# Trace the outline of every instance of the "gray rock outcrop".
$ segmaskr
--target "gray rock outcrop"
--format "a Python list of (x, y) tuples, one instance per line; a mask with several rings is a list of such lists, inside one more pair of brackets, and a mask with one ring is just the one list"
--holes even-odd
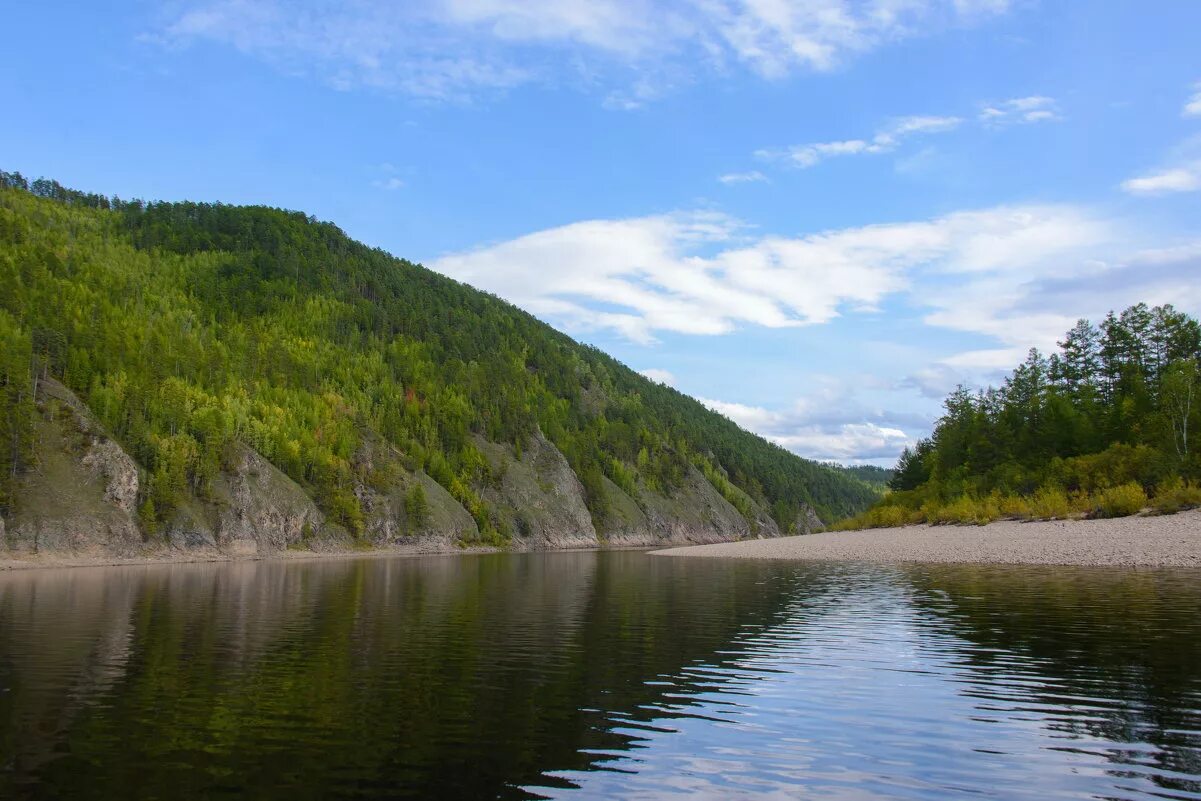
[(144, 542), (134, 513), (141, 479), (136, 463), (107, 433), (86, 407), (69, 389), (51, 378), (38, 381), (37, 406), (38, 414), (34, 428), (36, 458), (34, 466), (23, 474), (16, 484), (14, 509), (4, 538), (12, 550), (33, 552), (108, 553), (128, 556), (140, 551)]
[[(467, 508), (422, 470), (412, 470), (396, 447), (378, 440), (366, 439), (352, 461), (355, 494), (364, 516), (359, 538), (327, 518), (308, 491), (251, 448), (238, 444), (233, 459), (201, 494), (188, 494), (171, 508), (170, 520), (156, 522), (147, 536), (139, 525), (138, 510), (143, 498), (143, 471), (68, 388), (51, 379), (39, 386), (34, 465), (16, 482), (14, 504), (0, 524), (0, 543), (14, 551), (125, 557), (181, 553), (264, 556), (288, 549), (341, 550), (364, 546), (443, 551), (482, 541), (479, 526)], [(689, 465), (679, 486), (660, 492), (640, 483), (632, 493), (601, 477), (604, 513), (595, 521), (587, 505), (585, 489), (562, 452), (537, 429), (519, 449), (475, 436), (473, 441), (488, 463), (473, 487), (511, 548), (524, 550), (708, 543), (781, 535), (768, 510), (731, 484), (718, 480), (726, 496), (699, 470)], [(803, 507), (792, 534), (819, 530), (821, 522), (810, 508)]]
[(218, 507), (215, 539), (218, 546), (238, 552), (254, 552), (264, 555), (302, 544), (308, 545), (328, 540), (333, 532), (328, 530), (325, 517), (307, 493), (289, 477), (252, 449), (242, 446), (232, 471), (222, 474), (215, 484), (214, 493)]
[(476, 443), (489, 461), (495, 479), (480, 489), (481, 496), (496, 507), (498, 514), (511, 532), (515, 547), (534, 549), (596, 547), (599, 543), (591, 516), (585, 502), (584, 488), (561, 452), (536, 429), (525, 445), (520, 460), (511, 447), (488, 442), (479, 437)]

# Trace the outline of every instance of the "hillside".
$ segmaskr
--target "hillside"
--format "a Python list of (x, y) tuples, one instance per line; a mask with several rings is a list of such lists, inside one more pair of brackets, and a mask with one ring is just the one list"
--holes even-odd
[(805, 530), (864, 509), (876, 494), (854, 475), (809, 462), (761, 439), (671, 388), (649, 381), (596, 349), (584, 346), (501, 300), (350, 239), (335, 226), (293, 211), (217, 204), (124, 202), (0, 173), (0, 520), (10, 549), (136, 551), (147, 547), (214, 548), (360, 547), (408, 543), (559, 547), (610, 542), (714, 541)]
[(917, 523), (985, 523), (997, 518), (1042, 519), (1075, 516), (1110, 517), (1133, 514), (1149, 506), (1166, 513), (1201, 504), (1201, 455), (1196, 434), (1201, 431), (1201, 324), (1169, 305), (1150, 307), (1140, 302), (1119, 313), (1110, 312), (1098, 325), (1081, 318), (1059, 344), (1059, 351), (1047, 357), (1033, 349), (1001, 386), (973, 393), (960, 386), (944, 403), (945, 411), (930, 437), (903, 453), (889, 487), (894, 491), (863, 515), (841, 523), (845, 527), (878, 527)]

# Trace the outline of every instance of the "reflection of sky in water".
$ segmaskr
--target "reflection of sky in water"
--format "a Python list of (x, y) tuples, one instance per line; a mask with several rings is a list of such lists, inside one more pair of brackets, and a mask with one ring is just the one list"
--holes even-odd
[[(631, 751), (611, 753), (601, 770), (552, 774), (578, 787), (573, 790), (528, 789), (549, 796), (612, 798), (763, 798), (868, 799), (989, 797), (994, 798), (1201, 798), (1201, 782), (1196, 774), (1157, 767), (1164, 749), (1146, 742), (1115, 742), (1090, 731), (1119, 721), (1133, 739), (1148, 727), (1129, 718), (1142, 699), (1114, 699), (1104, 676), (1072, 676), (1070, 682), (1045, 674), (1039, 657), (974, 642), (959, 635), (937, 609), (949, 597), (939, 589), (928, 592), (926, 608), (919, 607), (901, 572), (871, 567), (857, 577), (852, 570), (817, 600), (800, 594), (783, 625), (741, 636), (733, 646), (734, 662), (719, 666), (700, 664), (659, 682), (706, 688), (673, 704), (671, 697), (643, 708), (637, 726), (625, 727), (623, 714), (610, 715), (610, 725), (637, 739)], [(1179, 712), (1191, 727), (1170, 731), (1195, 770), (1201, 760), (1201, 713), (1196, 706)]]
[(102, 569), (0, 575), (0, 798), (143, 799), (159, 798), (424, 799), (518, 798), (529, 794), (624, 798), (1201, 798), (1201, 573), (959, 567), (918, 568), (670, 559), (625, 551)]

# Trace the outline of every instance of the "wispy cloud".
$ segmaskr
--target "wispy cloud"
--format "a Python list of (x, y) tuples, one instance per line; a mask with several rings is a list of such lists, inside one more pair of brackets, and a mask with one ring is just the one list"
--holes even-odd
[(441, 100), (462, 99), (531, 82), (560, 83), (575, 73), (609, 72), (603, 96), (611, 108), (637, 108), (695, 69), (724, 72), (734, 63), (767, 78), (778, 78), (800, 70), (828, 71), (860, 54), (897, 41), (980, 22), (1007, 12), (1009, 3), (998, 0), (919, 0), (861, 3), (844, 0), (687, 0), (415, 0), (406, 3), (326, 2), (322, 0), (183, 0), (152, 38), (175, 46), (206, 40), (234, 47), (292, 74), (313, 76), (338, 89), (368, 88)]
[(405, 181), (397, 175), (398, 171), (397, 167), (391, 163), (386, 162), (379, 165), (378, 169), (382, 176), (372, 181), (372, 186), (378, 189), (389, 191), (395, 191), (405, 187)]
[(825, 323), (848, 311), (871, 311), (888, 295), (910, 289), (924, 274), (959, 275), (953, 283), (996, 297), (1002, 294), (988, 282), (1013, 283), (1047, 268), (1054, 260), (1108, 238), (1111, 228), (1082, 210), (1066, 206), (1028, 206), (958, 212), (926, 221), (873, 225), (800, 236), (748, 238), (740, 221), (712, 212), (688, 212), (621, 220), (592, 220), (537, 232), (507, 242), (440, 258), (430, 265), (440, 272), (496, 293), (570, 330), (611, 329), (634, 341), (650, 343), (660, 331), (702, 335), (724, 334), (743, 326), (785, 327)]
[(380, 179), (373, 182), (373, 186), (384, 190), (393, 191), (400, 189), (405, 185), (403, 180), (397, 177), (392, 177), (384, 179)]
[(907, 2), (851, 3), (844, 0), (810, 0), (806, 2), (780, 2), (776, 0), (700, 0), (694, 4), (701, 12), (705, 23), (702, 30), (726, 51), (764, 76), (780, 77), (799, 67), (817, 70), (830, 70), (854, 55), (874, 49), (887, 43), (956, 25), (969, 24), (1006, 12), (1010, 6), (1007, 0), (911, 0)]
[(1182, 111), (1182, 115), (1186, 117), (1195, 116), (1201, 116), (1201, 81), (1197, 81), (1193, 86), (1194, 91), (1187, 101)]
[(1028, 124), (1058, 120), (1061, 116), (1055, 99), (1044, 96), (1026, 96), (984, 105), (977, 118), (984, 124), (995, 127), (1018, 124)]
[[(898, 150), (906, 140), (920, 136), (953, 132), (966, 123), (963, 117), (951, 115), (915, 115), (896, 119), (869, 137), (837, 140), (755, 150), (754, 156), (762, 160), (781, 163), (798, 168), (810, 168), (830, 159), (850, 156), (887, 154)], [(1060, 119), (1056, 101), (1050, 97), (1030, 96), (985, 106), (976, 119), (981, 125), (993, 127), (1022, 123), (1032, 123)]]
[[(435, 260), (430, 267), (500, 295), (570, 332), (610, 330), (637, 343), (653, 345), (661, 332), (714, 337), (750, 327), (818, 326), (842, 317), (875, 314), (879, 308), (909, 308), (910, 324), (940, 332), (939, 342), (963, 340), (962, 350), (904, 357), (905, 376), (888, 380), (886, 390), (940, 398), (956, 384), (995, 381), (1020, 361), (1031, 346), (1050, 350), (1079, 317), (1098, 318), (1138, 300), (1201, 312), (1201, 240), (1149, 249), (1144, 224), (1103, 215), (1087, 207), (1060, 205), (1005, 206), (959, 211), (930, 219), (842, 228), (795, 236), (762, 236), (736, 219), (712, 212), (685, 212), (629, 219), (583, 221)], [(805, 456), (822, 459), (889, 461), (930, 422), (865, 407), (861, 391), (842, 399), (834, 389), (823, 388), (795, 404), (777, 409), (720, 398), (705, 402), (741, 424)], [(658, 367), (643, 373), (657, 380), (669, 379)]]
[(1160, 167), (1145, 174), (1136, 176), (1122, 182), (1121, 189), (1130, 194), (1144, 196), (1155, 196), (1189, 192), (1201, 190), (1201, 134), (1187, 139), (1172, 149)]
[(837, 381), (819, 380), (819, 389), (780, 409), (702, 398), (701, 402), (746, 428), (804, 457), (818, 460), (893, 462), (905, 446), (913, 444), (916, 438), (905, 430), (925, 430), (932, 421), (921, 415), (891, 413), (881, 408), (871, 408), (855, 400), (853, 389)]
[(1201, 190), (1201, 162), (1194, 162), (1125, 180), (1121, 185), (1123, 190), (1131, 194), (1140, 195), (1158, 195)]
[(755, 152), (757, 157), (770, 160), (781, 160), (802, 168), (812, 167), (829, 158), (865, 154), (878, 154), (892, 152), (906, 139), (918, 135), (948, 132), (955, 129), (963, 122), (962, 118), (951, 116), (912, 116), (899, 119), (867, 139), (852, 139), (797, 145), (781, 149), (765, 149)]
[(765, 182), (769, 179), (762, 172), (755, 170), (745, 172), (729, 173), (719, 176), (717, 180), (726, 185), (758, 182)]

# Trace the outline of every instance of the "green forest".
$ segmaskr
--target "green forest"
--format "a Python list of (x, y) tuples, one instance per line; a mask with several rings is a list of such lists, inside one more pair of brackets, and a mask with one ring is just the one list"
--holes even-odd
[[(875, 481), (805, 460), (744, 430), (689, 397), (646, 379), (594, 348), (582, 345), (510, 304), (350, 238), (337, 227), (299, 212), (211, 203), (126, 201), (68, 189), (50, 180), (0, 172), (0, 513), (12, 503), (14, 483), (33, 461), (34, 377), (52, 376), (74, 391), (148, 475), (139, 498), (139, 520), (148, 537), (190, 495), (203, 498), (237, 443), (251, 447), (306, 489), (328, 516), (352, 533), (361, 531), (364, 517), (353, 487), (388, 477), (366, 474), (356, 455), (367, 443), (386, 442), (401, 455), (406, 469), (423, 469), (472, 513), (484, 540), (502, 544), (509, 536), (478, 491), (490, 468), (473, 435), (521, 449), (536, 428), (560, 449), (580, 479), (593, 517), (605, 514), (602, 475), (631, 493), (638, 485), (669, 494), (693, 465), (745, 516), (752, 498), (787, 532), (808, 504), (827, 523), (861, 511), (880, 495)], [(419, 514), (424, 497), (408, 500)]]
[(1201, 504), (1201, 456), (1196, 438), (1201, 427), (1201, 324), (1169, 305), (1151, 307), (1139, 302), (1118, 314), (1110, 312), (1098, 325), (1081, 318), (1059, 343), (1059, 350), (1048, 357), (1035, 350), (998, 386), (973, 393), (961, 385), (944, 402), (944, 412), (930, 436), (904, 452), (888, 485), (892, 491), (867, 512), (839, 524), (845, 528), (882, 527), (918, 523), (986, 523), (997, 518), (1044, 519), (1078, 516), (1124, 516), (1148, 509), (1166, 513)]

